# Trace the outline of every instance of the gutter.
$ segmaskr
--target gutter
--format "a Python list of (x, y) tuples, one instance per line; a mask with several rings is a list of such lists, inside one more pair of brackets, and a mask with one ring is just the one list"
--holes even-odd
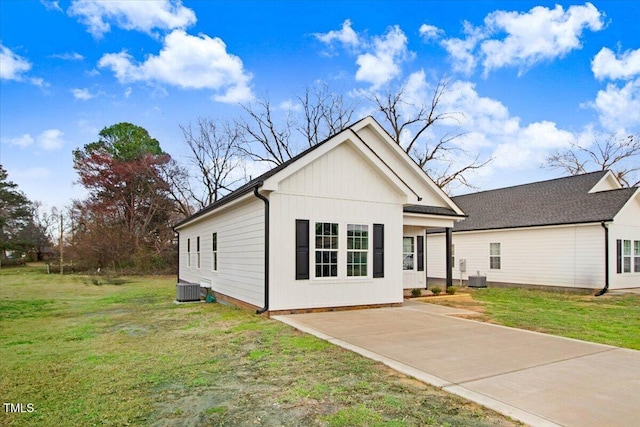
[(604, 229), (605, 247), (605, 285), (600, 291), (595, 294), (596, 297), (604, 295), (608, 291), (609, 285), (609, 230), (606, 223), (602, 220), (601, 225)]
[(265, 252), (264, 259), (265, 266), (264, 273), (264, 307), (256, 310), (256, 314), (260, 315), (268, 311), (269, 307), (269, 242), (270, 238), (269, 229), (269, 200), (258, 191), (259, 187), (263, 185), (263, 182), (260, 182), (254, 187), (253, 192), (255, 196), (263, 201), (265, 205), (265, 227), (264, 248)]

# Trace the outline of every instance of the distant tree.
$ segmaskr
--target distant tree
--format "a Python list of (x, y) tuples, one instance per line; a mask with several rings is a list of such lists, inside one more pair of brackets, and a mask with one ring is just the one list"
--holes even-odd
[(427, 137), (428, 131), (433, 130), (438, 124), (454, 124), (459, 122), (462, 113), (442, 111), (442, 101), (449, 88), (449, 81), (444, 77), (435, 86), (431, 98), (422, 103), (417, 104), (407, 99), (406, 90), (404, 86), (397, 89), (388, 89), (385, 94), (373, 94), (373, 101), (378, 111), (384, 119), (383, 125), (387, 126), (394, 141), (402, 147), (440, 188), (446, 188), (455, 183), (466, 187), (473, 188), (467, 179), (468, 173), (486, 166), (492, 159), (481, 159), (478, 154), (471, 160), (461, 165), (457, 165), (452, 155), (466, 153), (461, 147), (455, 144), (455, 140), (463, 136), (464, 132), (445, 133), (435, 140)]
[(169, 184), (162, 177), (162, 169), (170, 163), (171, 157), (163, 152), (158, 141), (150, 137), (145, 129), (129, 123), (120, 123), (101, 130), (99, 140), (74, 151), (74, 167), (80, 176), (80, 182), (89, 193), (88, 199), (74, 202), (75, 224), (73, 244), (76, 250), (76, 258), (98, 267), (112, 266), (116, 267), (131, 266), (141, 269), (147, 269), (168, 261), (162, 257), (172, 250), (173, 233), (170, 226), (177, 218), (178, 209), (174, 200), (170, 197)]
[(640, 185), (640, 141), (636, 135), (621, 136), (616, 133), (612, 133), (603, 140), (595, 137), (592, 145), (585, 147), (573, 142), (567, 149), (558, 150), (546, 158), (545, 166), (552, 169), (561, 169), (569, 175), (576, 175), (598, 170), (611, 170), (623, 186), (635, 187)]
[(33, 257), (34, 261), (43, 261), (45, 253), (47, 249), (52, 250), (53, 245), (52, 240), (52, 234), (56, 219), (54, 212), (46, 212), (41, 203), (36, 201), (30, 204), (30, 217), (27, 226), (20, 231), (19, 236), (26, 249)]
[(6, 259), (9, 251), (15, 251), (23, 254), (27, 249), (29, 243), (25, 240), (24, 231), (29, 225), (31, 218), (31, 204), (22, 191), (18, 190), (18, 185), (13, 182), (8, 180), (8, 173), (0, 164), (0, 249), (2, 252), (2, 259)]

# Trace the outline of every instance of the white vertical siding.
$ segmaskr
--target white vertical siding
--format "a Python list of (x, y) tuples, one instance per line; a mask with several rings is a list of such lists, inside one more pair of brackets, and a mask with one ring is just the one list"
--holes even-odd
[[(264, 299), (264, 203), (250, 194), (247, 200), (229, 209), (222, 210), (215, 215), (180, 229), (180, 279), (195, 283), (206, 283), (211, 282), (213, 290), (257, 306), (262, 307)], [(217, 235), (218, 255), (218, 272), (212, 272), (212, 235), (215, 231)], [(195, 249), (196, 236), (200, 236), (201, 246), (201, 269), (197, 268)], [(188, 267), (187, 256), (187, 241), (191, 238), (191, 250), (192, 256), (191, 267)]]
[[(398, 303), (402, 301), (401, 239), (402, 233), (402, 215), (401, 194), (375, 169), (368, 167), (367, 161), (349, 145), (342, 144), (281, 182), (278, 191), (269, 194), (271, 210), (271, 247), (270, 310), (277, 310), (303, 308), (345, 306), (388, 303)], [(305, 219), (310, 221), (310, 233), (314, 232), (315, 222), (338, 222), (340, 229), (338, 271), (338, 278), (314, 278), (314, 239), (310, 238), (310, 280), (295, 280), (295, 219)], [(368, 277), (346, 277), (346, 256), (343, 249), (346, 242), (346, 224), (365, 224), (369, 226)], [(385, 224), (385, 278), (372, 278), (372, 235), (374, 223)]]
[[(599, 224), (595, 224), (488, 231), (453, 233), (452, 242), (455, 246), (455, 263), (453, 273), (454, 280), (465, 279), (479, 271), (481, 275), (486, 275), (488, 281), (508, 283), (589, 288), (598, 288), (604, 286), (604, 232)], [(429, 277), (445, 278), (445, 247), (443, 234), (427, 236), (427, 267)], [(489, 268), (489, 243), (501, 243), (501, 266), (499, 270)], [(459, 267), (459, 259), (467, 259), (467, 272), (461, 274)]]
[[(640, 287), (640, 273), (634, 273), (633, 244), (634, 241), (640, 241), (640, 198), (637, 194), (636, 197), (630, 200), (627, 204), (616, 216), (613, 224), (609, 224), (610, 234), (610, 288), (614, 289), (619, 288), (627, 288)], [(632, 258), (631, 273), (617, 273), (616, 268), (617, 255), (616, 250), (616, 239), (625, 240), (630, 240), (632, 243)]]

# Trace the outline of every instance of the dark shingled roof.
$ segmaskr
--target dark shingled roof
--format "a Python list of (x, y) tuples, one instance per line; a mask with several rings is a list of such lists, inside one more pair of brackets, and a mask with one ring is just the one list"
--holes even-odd
[(637, 190), (637, 188), (626, 188), (592, 193), (588, 192), (606, 175), (607, 171), (600, 171), (591, 173), (516, 186), (453, 197), (452, 199), (469, 217), (463, 221), (457, 223), (452, 231), (463, 231), (514, 228), (551, 225), (586, 223), (606, 221), (611, 221), (624, 205)]

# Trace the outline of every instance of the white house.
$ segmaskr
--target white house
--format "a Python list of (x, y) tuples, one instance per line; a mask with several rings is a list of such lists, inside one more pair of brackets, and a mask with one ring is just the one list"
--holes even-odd
[[(199, 284), (212, 289), (220, 300), (270, 313), (357, 306), (396, 305), (403, 301), (403, 288), (426, 287), (425, 237), (427, 228), (450, 228), (465, 215), (432, 181), (373, 118), (367, 117), (252, 181), (175, 226), (179, 236), (179, 282)], [(437, 250), (447, 252), (443, 242)]]
[[(596, 289), (614, 289), (640, 287), (640, 188), (622, 188), (611, 171), (600, 171), (586, 174), (454, 197), (451, 199), (469, 216), (466, 220), (456, 224), (452, 231), (452, 257), (454, 284), (459, 279), (465, 280), (480, 273), (490, 283)], [(445, 232), (427, 234), (428, 274), (429, 278), (445, 278), (446, 259), (440, 249), (445, 241)], [(460, 269), (461, 262), (466, 265), (466, 272)]]

